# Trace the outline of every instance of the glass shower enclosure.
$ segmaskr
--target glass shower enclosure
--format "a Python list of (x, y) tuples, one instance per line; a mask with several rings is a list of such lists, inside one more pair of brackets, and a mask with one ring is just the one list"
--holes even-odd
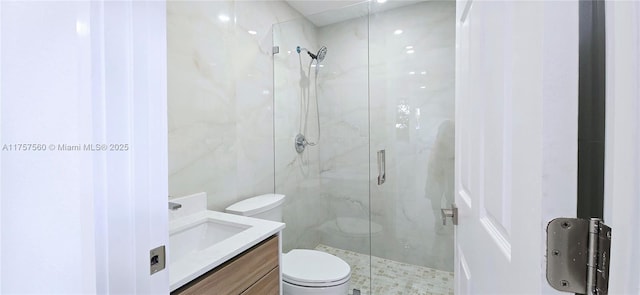
[[(440, 208), (449, 208), (453, 200), (454, 134), (455, 2), (451, 1), (370, 1), (273, 25), (274, 61), (275, 192), (287, 195), (282, 219), (288, 224), (283, 235), (283, 252), (298, 248), (316, 249), (338, 256), (351, 265), (351, 289), (361, 290), (361, 294), (453, 294), (453, 226), (442, 224)], [(378, 156), (384, 150), (384, 161)], [(385, 175), (384, 183), (378, 179)]]

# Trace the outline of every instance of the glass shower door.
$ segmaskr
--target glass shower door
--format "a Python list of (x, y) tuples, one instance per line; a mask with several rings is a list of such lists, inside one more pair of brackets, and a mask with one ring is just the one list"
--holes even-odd
[[(453, 201), (454, 173), (454, 132), (455, 2), (446, 1), (407, 2), (405, 6), (385, 10), (386, 3), (371, 1), (369, 40), (371, 175), (371, 268), (372, 294), (453, 294), (453, 228), (451, 224), (443, 225), (440, 215), (441, 208), (448, 208)], [(379, 164), (376, 155), (379, 150), (385, 150), (386, 179), (383, 184), (378, 184)]]
[[(273, 26), (274, 58), (274, 76), (275, 192), (287, 195), (283, 217), (287, 225), (283, 237), (283, 252), (298, 248), (315, 249), (339, 256), (351, 266), (351, 290), (358, 289), (363, 294), (453, 294), (453, 227), (441, 224), (440, 209), (449, 207), (453, 201), (454, 129), (454, 31), (455, 3), (432, 1), (370, 1), (278, 24)], [(380, 166), (377, 155), (382, 149), (385, 153), (385, 183), (378, 184)], [(319, 51), (324, 46), (327, 50), (323, 59)]]

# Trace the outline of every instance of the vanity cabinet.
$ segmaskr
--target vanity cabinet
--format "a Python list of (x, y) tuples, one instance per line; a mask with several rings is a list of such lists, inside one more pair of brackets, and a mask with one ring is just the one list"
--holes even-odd
[(203, 295), (207, 294), (224, 295), (252, 295), (256, 294), (265, 295), (280, 295), (279, 245), (279, 239), (276, 234), (203, 275), (174, 291), (170, 295)]

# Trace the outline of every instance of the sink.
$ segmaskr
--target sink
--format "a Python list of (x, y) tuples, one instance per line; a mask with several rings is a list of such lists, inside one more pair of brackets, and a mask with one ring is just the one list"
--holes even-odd
[(170, 291), (173, 291), (215, 268), (221, 265), (273, 235), (278, 234), (286, 226), (282, 223), (219, 212), (207, 209), (207, 197), (205, 192), (178, 198), (173, 198), (169, 201), (182, 205), (174, 210), (169, 210), (169, 226), (168, 261)]
[(185, 258), (193, 255), (232, 237), (237, 234), (242, 232), (250, 228), (248, 225), (223, 222), (210, 218), (202, 218), (202, 219), (174, 230), (170, 235), (169, 241), (171, 249), (171, 254), (169, 264), (173, 264)]

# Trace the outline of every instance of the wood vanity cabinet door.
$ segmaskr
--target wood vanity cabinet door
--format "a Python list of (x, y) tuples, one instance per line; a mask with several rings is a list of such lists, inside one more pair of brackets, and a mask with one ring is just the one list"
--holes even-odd
[[(278, 236), (274, 236), (246, 251), (235, 258), (171, 293), (173, 295), (238, 295), (249, 288), (266, 275), (272, 273), (274, 269), (277, 269), (279, 260), (278, 256), (279, 248)], [(271, 294), (269, 293), (254, 293), (257, 294)]]
[(280, 273), (279, 268), (275, 268), (268, 274), (261, 279), (244, 292), (243, 291), (242, 295), (278, 295), (280, 290)]

